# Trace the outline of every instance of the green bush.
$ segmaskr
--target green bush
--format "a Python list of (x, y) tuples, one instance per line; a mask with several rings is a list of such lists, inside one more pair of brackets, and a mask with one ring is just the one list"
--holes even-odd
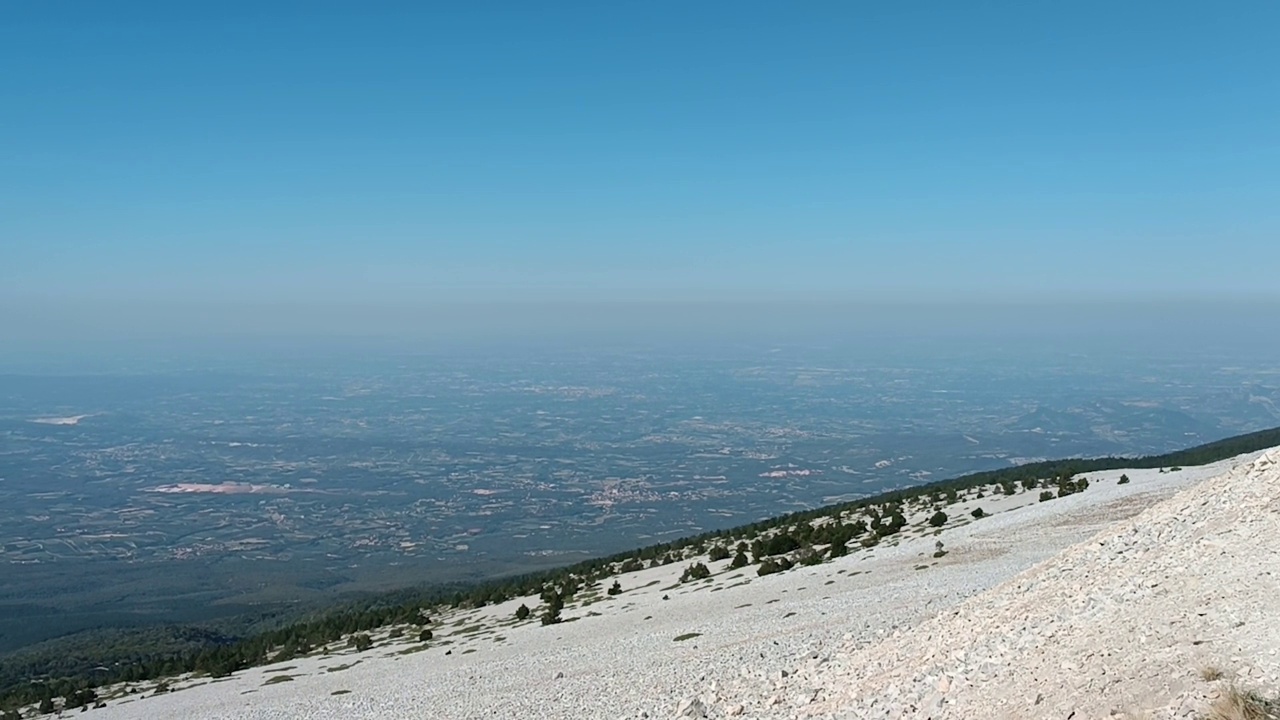
[(699, 562), (687, 567), (682, 574), (680, 578), (680, 582), (689, 582), (704, 579), (710, 577), (711, 573), (709, 569), (705, 564)]
[(612, 586), (606, 591), (609, 596), (615, 596), (621, 594), (622, 590), (621, 586), (619, 582), (615, 580)]
[(1048, 490), (1045, 490), (1040, 493), (1039, 498), (1039, 502), (1045, 502), (1054, 499), (1054, 493)]
[(941, 527), (947, 522), (948, 517), (943, 511), (937, 511), (928, 520), (929, 525), (936, 528)]
[(972, 517), (976, 519), (980, 519), (986, 516), (985, 511), (980, 507), (976, 507), (971, 513)]
[(531, 612), (527, 605), (522, 604), (515, 610), (515, 617), (519, 622), (527, 619)]
[(1127, 474), (1122, 474), (1119, 479), (1117, 484), (1127, 484), (1131, 481)]
[(848, 550), (845, 539), (838, 539), (832, 543), (828, 551), (829, 557), (833, 558), (843, 557), (848, 554)]
[(753, 546), (752, 551), (758, 558), (784, 554), (801, 548), (801, 542), (791, 535), (783, 532), (762, 540), (758, 540)]
[(801, 565), (810, 566), (820, 564), (823, 560), (823, 555), (810, 546), (802, 550), (797, 559)]
[(418, 638), (420, 642), (425, 642), (430, 641), (433, 637), (433, 633), (430, 629), (424, 628), (419, 634)]
[(710, 550), (708, 554), (709, 560), (713, 562), (727, 559), (731, 556), (729, 550), (723, 546), (719, 545), (715, 545)]
[(770, 557), (763, 560), (760, 565), (757, 572), (759, 576), (763, 576), (791, 569), (793, 565), (791, 561), (785, 557)]
[(749, 560), (746, 554), (738, 550), (730, 564), (730, 568), (735, 569), (743, 567), (749, 564)]

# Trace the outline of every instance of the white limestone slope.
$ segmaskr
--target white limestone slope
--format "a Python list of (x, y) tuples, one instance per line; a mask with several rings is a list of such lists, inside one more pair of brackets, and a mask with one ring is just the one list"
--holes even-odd
[(748, 716), (795, 717), (785, 700), (804, 694), (802, 717), (858, 717), (999, 718), (1202, 717), (1210, 699), (1223, 689), (1206, 671), (1213, 669), (1272, 698), (1280, 689), (1280, 451), (1272, 451), (1114, 526), (1021, 575), (887, 641), (866, 647), (847, 645), (832, 662), (801, 670), (765, 694), (739, 687)]
[[(527, 599), (437, 617), (430, 644), (378, 637), (374, 649), (359, 654), (346, 650), (239, 673), (221, 680), (187, 679), (173, 684), (179, 691), (153, 697), (149, 690), (108, 700), (107, 707), (86, 712), (85, 718), (301, 719), (306, 718), (604, 718), (670, 717), (679, 706), (692, 715), (770, 717), (864, 717), (863, 711), (915, 716), (974, 717), (993, 700), (975, 687), (1006, 693), (1009, 712), (1026, 707), (1058, 711), (1076, 689), (1066, 682), (1087, 672), (1065, 669), (1052, 651), (1031, 675), (1010, 664), (982, 666), (940, 688), (953, 653), (990, 645), (1035, 654), (1034, 647), (1053, 648), (1058, 635), (1040, 635), (1042, 627), (1065, 633), (1049, 619), (1151, 615), (1162, 588), (1133, 587), (1134, 601), (1096, 600), (1087, 592), (1062, 604), (1021, 603), (1048, 580), (979, 595), (1179, 491), (1257, 457), (1249, 457), (1181, 471), (1127, 470), (1132, 483), (1117, 485), (1121, 471), (1090, 474), (1091, 487), (1082, 493), (1039, 504), (1033, 495), (972, 498), (946, 509), (953, 520), (939, 538), (916, 515), (903, 539), (816, 566), (758, 578), (754, 566), (729, 571), (726, 560), (712, 564), (713, 578), (697, 583), (676, 583), (684, 563), (621, 575), (623, 594), (568, 608), (565, 623), (543, 627), (535, 620), (514, 622), (514, 609)], [(1154, 563), (1167, 536), (1140, 532), (1113, 542), (1132, 542), (1136, 552), (1106, 567), (1105, 577), (1119, 577), (1131, 557)], [(992, 624), (1005, 615), (1044, 619), (1044, 623), (1026, 627)], [(1018, 694), (1024, 685), (1051, 688), (1038, 706)], [(1242, 654), (1237, 668), (1269, 673), (1269, 665)], [(978, 504), (993, 515), (976, 521), (956, 522)], [(1052, 559), (1034, 573), (1063, 573), (1065, 566)], [(1081, 586), (1088, 574), (1074, 569), (1061, 580)], [(1215, 576), (1213, 590), (1231, 595), (1229, 578)], [(947, 556), (932, 558), (936, 540), (946, 542)], [(1206, 640), (1228, 629), (1219, 623), (1204, 630)], [(1240, 543), (1265, 543), (1265, 536), (1238, 537)], [(942, 705), (922, 707), (944, 688)], [(1227, 670), (1234, 662), (1228, 652), (1219, 660)], [(1218, 526), (1204, 526), (1210, 543)], [(1203, 556), (1215, 545), (1197, 545)], [(872, 697), (902, 700), (871, 703)], [(1089, 638), (1105, 649), (1105, 638)]]

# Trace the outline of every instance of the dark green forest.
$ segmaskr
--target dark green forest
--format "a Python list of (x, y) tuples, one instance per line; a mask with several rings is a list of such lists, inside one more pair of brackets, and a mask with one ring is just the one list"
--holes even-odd
[[(562, 596), (563, 590), (643, 567), (680, 561), (687, 550), (718, 548), (717, 556), (724, 559), (736, 542), (735, 568), (747, 562), (745, 552), (749, 549), (762, 574), (785, 570), (791, 562), (780, 555), (812, 543), (830, 544), (829, 557), (844, 555), (847, 542), (856, 539), (868, 547), (903, 526), (897, 508), (911, 499), (943, 497), (984, 485), (1056, 488), (1059, 496), (1082, 490), (1088, 483), (1071, 479), (1087, 473), (1124, 468), (1168, 468), (1201, 465), (1280, 445), (1280, 427), (1165, 454), (1135, 458), (1115, 457), (1047, 461), (962, 476), (790, 514), (590, 560), (555, 569), (472, 584), (413, 588), (347, 603), (264, 632), (231, 634), (206, 627), (165, 627), (140, 630), (105, 630), (74, 634), (14, 653), (0, 661), (0, 714), (31, 704), (72, 708), (96, 702), (94, 688), (117, 683), (135, 683), (191, 672), (220, 677), (248, 667), (302, 655), (335, 640), (394, 624), (428, 627), (432, 608), (476, 607), (528, 595)], [(842, 523), (841, 516), (857, 509), (869, 515), (871, 522)], [(807, 522), (826, 516), (837, 521), (810, 530)], [(801, 563), (822, 561), (811, 553), (800, 556)]]

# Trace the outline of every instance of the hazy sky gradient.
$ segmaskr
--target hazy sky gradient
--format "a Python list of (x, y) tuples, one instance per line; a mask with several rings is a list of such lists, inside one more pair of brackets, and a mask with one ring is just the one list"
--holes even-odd
[(10, 309), (0, 331), (119, 313), (120, 322), (165, 327), (155, 317), (197, 307), (231, 325), (277, 306), (322, 327), (333, 307), (405, 307), (438, 302), (555, 300), (943, 300), (1280, 298), (1280, 2), (348, 3), (15, 2), (0, 4), (0, 303)]

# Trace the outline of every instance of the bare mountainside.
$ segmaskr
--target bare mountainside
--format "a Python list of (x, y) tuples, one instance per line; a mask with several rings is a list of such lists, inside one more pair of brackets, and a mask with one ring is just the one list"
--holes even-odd
[[(1195, 716), (1225, 685), (1200, 679), (1210, 668), (1263, 691), (1275, 688), (1275, 599), (1274, 510), (1267, 509), (1278, 494), (1274, 450), (1195, 468), (1091, 472), (1089, 490), (1042, 503), (1033, 492), (1010, 496), (974, 493), (946, 509), (951, 518), (939, 529), (928, 524), (928, 508), (912, 512), (902, 537), (825, 563), (767, 576), (704, 556), (711, 577), (681, 583), (685, 562), (621, 574), (619, 594), (584, 593), (555, 626), (539, 624), (540, 599), (529, 597), (434, 616), (427, 643), (399, 627), (379, 630), (364, 648), (339, 643), (311, 655), (217, 679), (189, 676), (169, 680), (158, 696), (154, 682), (103, 691), (106, 706), (86, 714), (86, 718), (453, 718), (874, 717), (1105, 717), (1113, 711), (1158, 710), (1156, 717)], [(514, 619), (522, 603), (535, 610), (529, 620)]]
[[(986, 718), (1276, 718), (1275, 698), (1280, 688), (1280, 535), (1280, 451), (1274, 451), (1201, 483), (909, 631), (872, 646), (847, 645), (832, 662), (804, 668), (763, 695), (741, 687), (752, 716)], [(1255, 694), (1255, 714), (1211, 714), (1250, 692)], [(777, 708), (782, 698), (807, 697), (803, 713)]]

